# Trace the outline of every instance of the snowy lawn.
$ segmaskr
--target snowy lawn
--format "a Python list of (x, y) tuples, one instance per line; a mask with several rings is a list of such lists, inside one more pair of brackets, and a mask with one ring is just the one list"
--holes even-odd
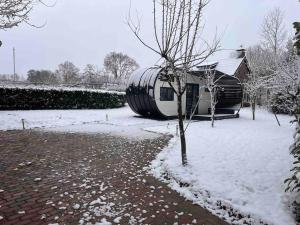
[(22, 119), (24, 119), (26, 129), (40, 129), (48, 131), (85, 133), (105, 133), (128, 137), (141, 138), (148, 137), (152, 138), (158, 136), (153, 133), (144, 131), (143, 128), (151, 126), (158, 126), (170, 123), (176, 123), (176, 121), (158, 121), (142, 118), (137, 115), (127, 106), (117, 109), (95, 110), (39, 110), (17, 111), (0, 111), (0, 130), (18, 130), (22, 129)]
[[(292, 119), (287, 116), (279, 116), (282, 126), (279, 128), (273, 115), (263, 110), (257, 110), (257, 121), (252, 121), (249, 109), (242, 110), (240, 119), (233, 119), (217, 121), (215, 128), (211, 128), (209, 122), (192, 122), (187, 132), (187, 150), (189, 166), (185, 168), (181, 167), (180, 148), (179, 141), (175, 134), (177, 121), (159, 121), (140, 118), (127, 107), (118, 109), (104, 110), (56, 110), (34, 111), (0, 111), (0, 130), (22, 129), (21, 119), (25, 119), (25, 127), (53, 131), (68, 132), (107, 133), (128, 137), (141, 138), (154, 138), (158, 136), (151, 132), (171, 133), (175, 135), (168, 148), (162, 151), (151, 165), (153, 174), (160, 178), (167, 174), (174, 179), (169, 180), (170, 186), (189, 199), (231, 222), (238, 224), (243, 224), (245, 220), (258, 225), (260, 220), (268, 223), (278, 225), (294, 225), (293, 219), (287, 206), (290, 198), (284, 191), (283, 180), (289, 176), (289, 170), (292, 164), (292, 158), (289, 153), (288, 147), (292, 142), (293, 126), (288, 122)], [(245, 217), (249, 214), (251, 218), (245, 219), (238, 219), (237, 212), (241, 212)], [(181, 188), (179, 182), (186, 183)]]
[[(215, 128), (211, 128), (209, 122), (196, 122), (191, 124), (187, 131), (187, 153), (189, 166), (184, 169), (181, 165), (180, 145), (178, 138), (174, 138), (169, 147), (162, 152), (152, 164), (152, 169), (155, 176), (161, 178), (167, 174), (171, 177), (170, 186), (187, 198), (204, 207), (235, 224), (244, 224), (244, 221), (250, 221), (254, 224), (260, 224), (259, 220), (276, 225), (295, 225), (287, 207), (289, 198), (284, 192), (285, 186), (283, 182), (289, 175), (289, 171), (292, 166), (292, 158), (289, 153), (289, 147), (292, 142), (293, 127), (290, 123), (291, 118), (287, 116), (279, 116), (282, 126), (278, 127), (273, 115), (263, 110), (257, 111), (257, 121), (251, 121), (251, 113), (249, 109), (241, 111), (241, 119), (217, 121)], [(238, 219), (239, 215), (229, 218), (231, 214), (237, 214), (234, 209), (238, 210), (245, 216), (250, 215), (253, 219)], [(188, 183), (189, 187), (180, 187), (179, 182)], [(169, 129), (151, 128), (153, 130), (164, 132)]]

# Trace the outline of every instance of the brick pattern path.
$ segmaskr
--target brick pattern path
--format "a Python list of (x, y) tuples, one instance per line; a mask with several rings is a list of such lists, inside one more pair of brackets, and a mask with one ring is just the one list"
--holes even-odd
[(29, 131), (10, 131), (0, 133), (0, 225), (4, 225), (69, 224), (93, 224), (108, 221), (114, 224), (188, 224), (223, 225), (227, 224), (200, 207), (186, 201), (175, 192), (171, 190), (163, 183), (148, 175), (144, 168), (167, 143), (169, 137), (163, 137), (152, 140), (132, 140), (104, 135), (64, 134)]

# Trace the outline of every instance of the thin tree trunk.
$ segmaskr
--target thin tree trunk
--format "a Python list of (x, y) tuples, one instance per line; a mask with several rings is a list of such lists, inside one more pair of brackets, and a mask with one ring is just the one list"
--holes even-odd
[(215, 115), (215, 97), (213, 91), (215, 90), (212, 90), (211, 95), (211, 125), (212, 129), (214, 127)]
[(187, 164), (186, 144), (185, 132), (184, 128), (183, 119), (184, 119), (183, 115), (182, 106), (182, 97), (183, 93), (181, 93), (181, 88), (182, 90), (180, 79), (178, 76), (175, 76), (176, 81), (178, 89), (177, 92), (177, 103), (178, 119), (180, 136), (181, 144), (182, 163), (183, 166), (186, 166)]
[(182, 103), (182, 95), (177, 95), (177, 99), (178, 115), (178, 119), (180, 135), (181, 145), (182, 163), (183, 166), (186, 166), (187, 164), (186, 144), (186, 141), (184, 127), (183, 120)]
[(255, 115), (256, 103), (255, 99), (252, 99), (251, 101), (252, 115), (253, 120), (255, 120)]

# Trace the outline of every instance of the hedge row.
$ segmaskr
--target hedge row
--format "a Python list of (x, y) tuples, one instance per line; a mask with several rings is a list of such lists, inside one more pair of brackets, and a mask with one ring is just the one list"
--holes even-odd
[(115, 108), (119, 107), (124, 106), (125, 102), (125, 93), (109, 92), (89, 90), (52, 89), (24, 88), (14, 88), (0, 87), (0, 110), (26, 110), (49, 109), (98, 109)]

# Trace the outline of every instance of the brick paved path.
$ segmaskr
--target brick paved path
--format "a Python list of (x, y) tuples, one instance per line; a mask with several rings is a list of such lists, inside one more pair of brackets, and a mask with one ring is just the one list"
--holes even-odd
[(0, 132), (0, 224), (12, 225), (58, 224), (94, 224), (101, 221), (103, 225), (107, 221), (113, 224), (184, 224), (227, 225), (205, 210), (185, 200), (165, 185), (146, 173), (144, 168), (167, 143), (168, 137), (162, 137), (155, 140), (132, 141), (132, 140), (104, 135), (63, 134), (25, 131), (12, 131), (8, 132)]

